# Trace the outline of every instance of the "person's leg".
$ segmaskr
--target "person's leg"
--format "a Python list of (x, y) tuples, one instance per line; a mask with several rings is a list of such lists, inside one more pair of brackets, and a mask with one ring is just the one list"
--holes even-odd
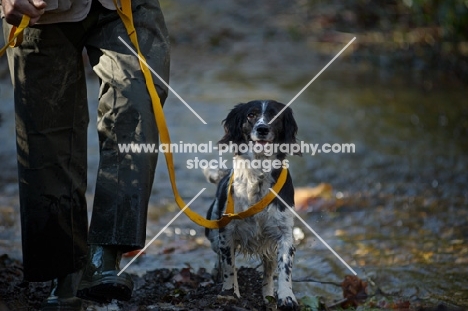
[[(87, 221), (87, 212), (85, 196), (87, 165), (87, 134), (88, 117), (86, 89), (81, 52), (69, 39), (59, 26), (50, 25), (29, 28), (25, 30), (23, 43), (18, 47), (7, 51), (14, 90), (21, 217), (23, 249), (24, 278), (29, 281), (45, 281), (64, 276), (83, 267), (86, 259)], [(7, 33), (10, 26), (4, 24)]]
[[(117, 144), (134, 143), (158, 143), (158, 135), (151, 102), (137, 58), (119, 39), (120, 37), (129, 42), (124, 26), (116, 12), (104, 10), (101, 18), (103, 23), (90, 37), (86, 45), (93, 69), (99, 77), (101, 82), (98, 112), (98, 129), (100, 145), (100, 158), (95, 197), (89, 235), (89, 244), (118, 246), (123, 251), (130, 251), (143, 247), (145, 243), (147, 208), (152, 186), (157, 157), (157, 153), (121, 153)], [(163, 17), (156, 0), (146, 1), (133, 0), (135, 26), (142, 51), (151, 67), (167, 80), (169, 72), (169, 43)], [(167, 91), (159, 81), (155, 81), (162, 103), (167, 98)]]
[[(120, 41), (119, 37), (129, 42), (125, 27), (116, 12), (102, 8), (100, 21), (86, 42), (86, 46), (93, 69), (101, 80), (98, 113), (98, 130), (100, 145), (100, 160), (96, 185), (96, 189), (88, 242), (91, 246), (90, 262), (80, 288), (79, 297), (97, 300), (104, 295), (109, 299), (129, 300), (132, 290), (131, 278), (124, 273), (118, 276), (121, 253), (145, 247), (147, 211), (157, 159), (157, 153), (121, 153), (118, 144), (158, 144), (158, 133), (150, 99), (137, 57)], [(169, 42), (162, 13), (156, 0), (147, 1), (133, 0), (132, 3), (135, 25), (142, 51), (151, 67), (167, 81), (169, 73)], [(167, 96), (167, 90), (160, 81), (155, 81), (162, 104)]]
[[(50, 297), (44, 303), (44, 309), (65, 306), (72, 310), (81, 308), (81, 301), (74, 297), (80, 269), (84, 267), (86, 261), (88, 221), (85, 195), (87, 174), (87, 137), (88, 115), (86, 87), (82, 59), (82, 44), (77, 39), (83, 34), (82, 27), (77, 24), (58, 24), (32, 27), (25, 29), (23, 43), (18, 47), (8, 50), (8, 59), (14, 90), (18, 163), (18, 169), (24, 272), (24, 278), (28, 281), (45, 281), (56, 279)], [(4, 23), (4, 30), (7, 34), (11, 26)]]

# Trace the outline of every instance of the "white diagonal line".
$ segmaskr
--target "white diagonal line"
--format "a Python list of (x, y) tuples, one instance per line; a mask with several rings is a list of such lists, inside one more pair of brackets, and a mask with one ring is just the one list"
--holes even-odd
[(165, 81), (163, 80), (161, 76), (150, 67), (145, 60), (140, 57), (136, 51), (119, 36), (118, 38), (126, 45), (128, 49), (144, 63), (147, 68), (149, 68), (152, 73), (167, 87), (192, 113), (200, 119), (203, 124), (207, 124), (201, 116), (197, 113), (195, 111), (175, 90)]
[(320, 76), (323, 71), (327, 69), (344, 51), (345, 50), (349, 47), (356, 38), (357, 37), (354, 37), (327, 65), (303, 88), (295, 97), (291, 99), (287, 105), (279, 112), (277, 114), (268, 124), (270, 124), (285, 110), (291, 105), (294, 100), (295, 100)]
[(279, 200), (286, 206), (287, 206), (292, 213), (313, 233), (336, 257), (355, 275), (357, 275), (357, 274), (340, 256), (329, 246), (327, 242), (322, 239), (302, 218), (294, 211), (294, 209), (287, 204), (272, 188), (269, 188), (270, 191), (274, 193)]
[(206, 190), (206, 188), (202, 188), (197, 195), (188, 202), (184, 208), (178, 212), (176, 216), (175, 216), (168, 222), (166, 226), (161, 229), (155, 236), (144, 248), (140, 250), (136, 256), (122, 269), (120, 271), (117, 275), (119, 276), (123, 272), (139, 257), (149, 246), (151, 244), (169, 227), (185, 210), (197, 197), (201, 195), (202, 192)]

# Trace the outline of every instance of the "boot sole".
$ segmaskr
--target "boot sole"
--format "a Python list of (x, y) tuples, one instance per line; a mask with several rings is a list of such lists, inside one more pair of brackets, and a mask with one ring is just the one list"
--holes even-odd
[(115, 299), (121, 301), (126, 301), (130, 300), (132, 295), (133, 289), (133, 282), (129, 279), (122, 277), (114, 275), (109, 275), (107, 276), (103, 276), (98, 279), (91, 282), (83, 282), (80, 284), (80, 288), (77, 293), (77, 297), (88, 300), (94, 301), (100, 303), (108, 303)]

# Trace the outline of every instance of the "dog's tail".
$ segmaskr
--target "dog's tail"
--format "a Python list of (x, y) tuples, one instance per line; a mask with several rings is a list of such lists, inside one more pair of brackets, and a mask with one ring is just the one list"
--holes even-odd
[(215, 184), (218, 184), (222, 178), (228, 174), (229, 174), (230, 170), (228, 169), (215, 169), (205, 168), (203, 171), (204, 174), (208, 182)]

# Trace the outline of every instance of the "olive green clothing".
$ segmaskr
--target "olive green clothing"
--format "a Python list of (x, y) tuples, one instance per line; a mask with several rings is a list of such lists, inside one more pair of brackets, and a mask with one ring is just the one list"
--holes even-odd
[[(158, 154), (123, 154), (119, 152), (118, 143), (158, 143), (158, 134), (150, 100), (138, 60), (118, 37), (130, 43), (123, 24), (115, 11), (104, 8), (99, 2), (95, 1), (85, 19), (79, 22), (36, 25), (25, 30), (23, 42), (19, 47), (7, 50), (14, 90), (23, 253), (25, 279), (31, 281), (44, 281), (63, 276), (82, 268), (86, 259), (87, 244), (114, 245), (124, 251), (141, 248), (145, 245), (147, 210)], [(167, 81), (169, 74), (169, 40), (162, 13), (157, 0), (132, 0), (134, 18), (141, 49), (150, 67)], [(87, 186), (87, 144), (88, 110), (85, 75), (82, 52), (85, 47), (91, 64), (100, 81), (97, 128), (99, 139), (100, 158), (89, 237), (85, 193)], [(162, 103), (167, 96), (167, 88), (155, 79)], [(5, 35), (9, 32), (9, 26), (4, 22)]]

